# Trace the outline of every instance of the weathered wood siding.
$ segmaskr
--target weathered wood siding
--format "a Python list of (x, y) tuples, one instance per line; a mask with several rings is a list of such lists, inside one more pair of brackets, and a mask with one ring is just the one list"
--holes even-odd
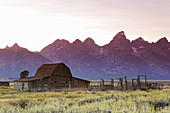
[(52, 77), (50, 78), (50, 82), (52, 85), (50, 86), (53, 86), (58, 89), (59, 88), (69, 88), (69, 82), (71, 82), (71, 78), (67, 77), (68, 78), (64, 77)]
[(70, 78), (62, 77), (49, 77), (38, 81), (38, 90), (49, 90), (64, 89), (68, 89), (69, 88), (69, 84), (71, 81), (71, 79)]
[(89, 86), (90, 84), (91, 83), (80, 79), (74, 78), (73, 77), (73, 82), (72, 89), (87, 89)]
[(29, 82), (14, 82), (14, 89), (19, 90), (25, 90), (23, 91), (28, 90), (29, 90)]
[(60, 64), (54, 71), (52, 74), (52, 77), (64, 77), (71, 78), (72, 76), (70, 71), (68, 67), (67, 68), (64, 64)]
[(0, 82), (0, 86), (8, 86), (9, 88), (9, 82)]
[[(91, 82), (87, 82), (87, 81), (75, 78), (63, 77), (56, 77), (52, 76), (54, 77), (50, 77), (40, 80), (36, 83), (38, 83), (37, 87), (38, 86), (37, 90), (51, 90), (66, 89), (87, 89), (89, 87), (90, 83)], [(34, 90), (37, 88), (33, 88)]]

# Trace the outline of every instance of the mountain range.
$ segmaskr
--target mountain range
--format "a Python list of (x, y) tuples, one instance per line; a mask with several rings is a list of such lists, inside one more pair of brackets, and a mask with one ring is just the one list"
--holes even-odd
[(20, 47), (18, 44), (14, 44), (12, 47), (8, 47), (8, 46), (4, 49), (0, 49), (0, 77), (9, 77), (9, 79), (18, 79), (20, 76), (20, 72), (24, 71), (25, 70), (29, 70), (30, 73), (28, 74), (32, 75), (34, 74), (37, 68), (38, 67), (44, 63), (51, 63), (51, 60), (43, 56), (39, 53), (31, 52), (25, 48)]
[(39, 52), (32, 52), (26, 49), (21, 47), (17, 44), (15, 44), (11, 47), (7, 47), (0, 50), (0, 77), (8, 77), (12, 79), (18, 79), (21, 71), (25, 70), (29, 70), (31, 76), (33, 76), (37, 68), (44, 63), (52, 63), (61, 62), (65, 63), (69, 68), (70, 66), (71, 71), (74, 76), (91, 80), (92, 79), (100, 79), (102, 78), (107, 79), (114, 78), (116, 79), (120, 77), (127, 76), (129, 79), (134, 78), (138, 75), (147, 75), (148, 79), (170, 79), (170, 43), (165, 37), (161, 39), (154, 43), (150, 43), (141, 38), (141, 37), (135, 40), (131, 41), (127, 39), (123, 31), (121, 31), (107, 44), (103, 46), (97, 45), (92, 38), (88, 38), (83, 42), (77, 39), (72, 43), (66, 40), (62, 39), (62, 40), (58, 39), (44, 48)]

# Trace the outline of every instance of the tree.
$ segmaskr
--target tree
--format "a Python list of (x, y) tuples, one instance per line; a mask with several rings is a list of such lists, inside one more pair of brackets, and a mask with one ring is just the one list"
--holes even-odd
[(28, 76), (29, 75), (29, 71), (28, 70), (24, 70), (24, 71), (20, 73), (20, 79), (22, 79)]

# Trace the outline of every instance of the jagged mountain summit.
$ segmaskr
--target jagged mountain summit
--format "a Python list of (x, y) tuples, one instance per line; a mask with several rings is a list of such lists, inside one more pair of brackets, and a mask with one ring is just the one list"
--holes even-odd
[(5, 77), (3, 76), (14, 78), (18, 78), (20, 72), (26, 69), (30, 71), (32, 76), (38, 67), (44, 63), (51, 63), (62, 62), (69, 66), (74, 76), (89, 79), (99, 79), (103, 78), (106, 79), (115, 78), (115, 79), (126, 75), (129, 79), (143, 74), (147, 75), (149, 79), (170, 79), (170, 43), (165, 37), (160, 39), (155, 43), (150, 43), (146, 41), (140, 37), (135, 40), (131, 41), (126, 38), (125, 33), (121, 30), (107, 45), (101, 46), (97, 45), (93, 39), (89, 37), (83, 42), (78, 39), (71, 43), (69, 41), (62, 39), (63, 40), (58, 39), (41, 50), (39, 53), (31, 52), (25, 48), (20, 47), (18, 44), (14, 44), (12, 47), (8, 47), (0, 50), (0, 63), (1, 61), (0, 67), (1, 77)]
[(146, 41), (140, 37), (132, 42), (126, 38), (125, 33), (121, 31), (107, 44), (103, 46), (99, 46), (95, 44), (94, 39), (88, 38), (83, 42), (77, 40), (72, 43), (65, 40), (57, 40), (53, 43), (44, 48), (40, 53), (44, 56), (50, 59), (54, 62), (63, 62), (67, 64), (71, 68), (74, 75), (83, 77), (89, 79), (111, 78), (112, 77), (125, 76), (131, 77), (135, 76), (139, 74), (146, 74), (151, 79), (170, 79), (170, 42), (165, 38), (160, 39), (157, 43), (150, 43)]
[(19, 75), (21, 71), (25, 70), (29, 70), (31, 76), (32, 75), (34, 74), (36, 69), (43, 63), (49, 63), (52, 61), (38, 53), (31, 52), (25, 48), (20, 47), (17, 43), (11, 47), (7, 47), (4, 49), (0, 49), (0, 77), (9, 77), (10, 79), (14, 79), (19, 78)]

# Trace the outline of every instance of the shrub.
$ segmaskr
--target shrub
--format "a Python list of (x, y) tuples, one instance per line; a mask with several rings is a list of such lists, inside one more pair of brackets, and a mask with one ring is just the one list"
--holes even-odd
[(81, 94), (83, 92), (79, 91), (77, 92), (75, 93), (77, 94)]
[(18, 101), (13, 101), (9, 103), (11, 105), (16, 107), (20, 106), (19, 107), (24, 109), (28, 104), (29, 100), (24, 100), (22, 99)]
[(96, 92), (94, 91), (92, 91), (91, 94), (96, 94)]
[(154, 110), (164, 109), (165, 106), (169, 106), (169, 102), (165, 101), (167, 100), (160, 99), (159, 100), (155, 100), (157, 101), (150, 103), (154, 106)]

